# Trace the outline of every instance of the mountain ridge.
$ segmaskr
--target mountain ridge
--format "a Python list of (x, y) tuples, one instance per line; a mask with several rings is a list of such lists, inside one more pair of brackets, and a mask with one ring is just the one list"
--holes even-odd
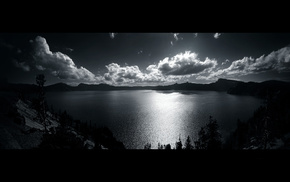
[(76, 86), (71, 86), (64, 83), (58, 83), (46, 86), (45, 87), (46, 91), (83, 91), (104, 90), (207, 90), (222, 91), (226, 91), (231, 87), (236, 86), (239, 81), (223, 79), (220, 79), (215, 82), (207, 84), (189, 83), (190, 82), (182, 83), (176, 83), (171, 85), (161, 86), (160, 85), (156, 86), (115, 86), (103, 83), (97, 84), (89, 84), (81, 83)]
[[(89, 84), (81, 83), (76, 86), (72, 86), (62, 82), (50, 85), (45, 86), (45, 91), (50, 92), (75, 91), (100, 91), (123, 90), (184, 90), (188, 90), (211, 91), (223, 91), (229, 94), (238, 95), (247, 95), (259, 97), (266, 97), (266, 95), (270, 93), (285, 92), (290, 92), (290, 82), (281, 81), (277, 80), (269, 80), (262, 82), (252, 82), (254, 81), (246, 82), (221, 78), (214, 82), (206, 84), (192, 83), (187, 82), (183, 83), (176, 83), (171, 85), (161, 86), (160, 85), (156, 86), (115, 86), (103, 83), (97, 84)], [(4, 83), (0, 85), (0, 91), (12, 91), (24, 93), (27, 92), (37, 92), (37, 85), (33, 84), (22, 84)]]

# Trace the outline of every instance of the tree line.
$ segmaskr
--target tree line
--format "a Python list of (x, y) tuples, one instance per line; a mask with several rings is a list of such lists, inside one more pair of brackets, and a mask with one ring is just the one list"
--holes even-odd
[[(201, 150), (218, 150), (222, 149), (222, 137), (219, 131), (219, 126), (216, 119), (215, 119), (211, 116), (209, 116), (209, 120), (207, 124), (205, 126), (201, 127), (198, 133), (198, 138), (197, 140), (192, 142), (189, 136), (188, 135), (184, 144), (183, 144), (180, 137), (173, 147), (169, 144), (162, 144), (158, 143), (158, 145), (157, 149), (162, 150), (162, 149), (167, 150), (175, 149), (178, 150), (194, 150), (192, 149)], [(152, 144), (148, 143), (144, 145), (144, 149), (151, 149), (151, 145)]]

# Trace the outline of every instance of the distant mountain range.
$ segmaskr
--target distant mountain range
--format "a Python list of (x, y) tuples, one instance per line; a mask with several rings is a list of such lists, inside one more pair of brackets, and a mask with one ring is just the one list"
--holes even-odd
[[(48, 92), (55, 91), (53, 92), (68, 91), (99, 91), (122, 90), (181, 90), (179, 91), (188, 90), (215, 91), (224, 91), (230, 94), (241, 95), (250, 95), (258, 97), (265, 97), (267, 94), (275, 92), (283, 92), (290, 93), (290, 82), (277, 81), (273, 80), (259, 83), (255, 82), (246, 82), (224, 79), (218, 79), (216, 82), (207, 84), (186, 83), (167, 85), (169, 86), (114, 86), (106, 84), (86, 84), (82, 83), (76, 86), (71, 86), (64, 83), (59, 83), (51, 85), (45, 86), (45, 90)], [(0, 90), (3, 91), (29, 92), (37, 92), (37, 86), (34, 84), (15, 84), (4, 82), (0, 83)]]
[(98, 90), (102, 91), (117, 90), (201, 90), (222, 91), (226, 91), (231, 88), (235, 86), (240, 82), (238, 81), (222, 79), (217, 80), (219, 81), (213, 83), (207, 84), (185, 83), (169, 85), (165, 86), (114, 86), (106, 84), (100, 83), (102, 84), (86, 84), (82, 83), (77, 86), (70, 86), (64, 83), (59, 83), (51, 85), (45, 87), (47, 92), (48, 91), (94, 91)]

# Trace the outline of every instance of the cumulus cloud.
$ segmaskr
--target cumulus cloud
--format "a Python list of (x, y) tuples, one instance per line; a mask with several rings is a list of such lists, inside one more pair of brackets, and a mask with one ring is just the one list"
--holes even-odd
[(213, 79), (219, 77), (234, 77), (247, 75), (252, 74), (256, 74), (265, 72), (270, 71), (285, 72), (290, 71), (290, 47), (285, 47), (283, 48), (272, 52), (266, 56), (264, 55), (256, 59), (251, 57), (245, 57), (242, 59), (236, 60), (232, 62), (230, 66), (224, 69), (218, 69), (211, 73), (207, 76), (199, 77), (196, 79)]
[(24, 62), (20, 62), (15, 59), (13, 59), (13, 62), (15, 66), (22, 69), (22, 70), (27, 72), (30, 71), (30, 66), (26, 64), (28, 63)]
[(207, 58), (203, 61), (202, 61), (198, 58), (196, 53), (192, 53), (189, 51), (184, 52), (186, 53), (181, 53), (176, 55), (172, 57), (171, 58), (167, 57), (162, 60), (161, 59), (157, 65), (151, 65), (148, 67), (157, 69), (164, 75), (171, 75), (175, 76), (182, 75), (187, 75), (196, 74), (204, 72), (209, 71), (214, 68), (217, 64), (217, 61), (213, 59), (214, 60)]
[(157, 65), (150, 65), (146, 68), (147, 74), (146, 73), (144, 77), (145, 77), (144, 80), (146, 80), (148, 82), (163, 82), (168, 81), (168, 77), (167, 79), (166, 76), (164, 76), (160, 70), (159, 70)]
[(116, 63), (112, 63), (108, 65), (106, 65), (108, 72), (104, 74), (104, 82), (111, 84), (118, 85), (135, 84), (154, 83), (158, 83), (167, 81), (160, 71), (157, 69), (152, 65), (147, 67), (146, 72), (142, 72), (137, 65), (131, 66), (125, 65), (127, 66), (120, 66), (120, 65)]
[(239, 60), (233, 61), (231, 65), (226, 69), (225, 70), (227, 74), (234, 74), (241, 75), (259, 73), (267, 71), (271, 71), (275, 70), (279, 72), (286, 71), (290, 71), (290, 47), (287, 47), (274, 51), (267, 55), (267, 56), (263, 55), (260, 57), (256, 59), (249, 57), (244, 57), (243, 59)]
[(269, 70), (277, 70), (278, 72), (289, 71), (290, 71), (290, 47), (285, 47), (276, 51), (271, 52), (269, 55), (265, 56), (264, 55), (257, 59), (256, 60), (255, 64), (252, 65), (250, 69), (254, 72), (261, 72)]
[(221, 33), (215, 33), (214, 36), (215, 39), (218, 39), (220, 37)]
[(60, 52), (51, 52), (48, 44), (47, 43), (45, 38), (38, 36), (37, 36), (34, 41), (32, 41), (34, 44), (34, 57), (36, 65), (37, 70), (48, 70), (52, 73), (51, 74), (61, 79), (75, 80), (88, 82), (92, 82), (99, 81), (101, 78), (95, 76), (95, 75), (85, 68), (81, 66), (82, 67), (77, 67), (71, 58), (65, 54), (64, 54)]
[(104, 74), (104, 78), (105, 80), (115, 84), (120, 83), (125, 83), (123, 82), (129, 83), (133, 83), (141, 77), (142, 77), (142, 73), (139, 68), (138, 66), (126, 66), (122, 67), (116, 63), (112, 63), (108, 65), (106, 65), (106, 67), (108, 71), (109, 72)]

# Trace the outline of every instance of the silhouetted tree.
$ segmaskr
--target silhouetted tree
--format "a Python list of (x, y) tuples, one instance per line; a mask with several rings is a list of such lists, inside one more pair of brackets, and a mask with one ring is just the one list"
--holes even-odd
[(227, 137), (223, 147), (226, 149), (242, 149), (244, 148), (246, 143), (247, 143), (249, 139), (248, 134), (249, 126), (248, 128), (248, 123), (244, 122), (242, 122), (239, 118), (237, 121), (237, 128)]
[(38, 113), (38, 117), (40, 121), (44, 126), (45, 132), (47, 132), (46, 112), (47, 109), (46, 108), (45, 96), (44, 85), (45, 81), (46, 83), (45, 76), (42, 74), (38, 74), (36, 77), (36, 81), (38, 88), (38, 104), (37, 109)]
[(209, 123), (207, 123), (205, 127), (201, 127), (200, 131), (198, 133), (199, 139), (195, 142), (197, 150), (198, 149), (208, 149), (210, 150), (221, 149), (222, 143), (221, 139), (221, 135), (218, 130), (219, 128), (217, 121), (210, 116), (209, 119)]
[(190, 137), (188, 136), (185, 143), (185, 148), (186, 150), (190, 150), (194, 148), (193, 147), (191, 143)]
[(146, 150), (150, 150), (151, 148), (151, 143), (146, 143), (144, 146), (145, 151)]
[(172, 145), (168, 144), (166, 145), (165, 145), (164, 149), (167, 150), (171, 150), (171, 146)]
[(160, 150), (171, 150), (172, 149), (170, 144), (165, 144), (167, 145), (159, 143), (158, 142), (158, 146), (157, 149)]
[(163, 149), (163, 145), (162, 144), (158, 142), (158, 146), (157, 149), (162, 150)]
[(212, 118), (212, 116), (210, 116), (209, 121), (209, 123), (205, 126), (207, 126), (208, 134), (207, 132), (208, 136), (208, 141), (207, 148), (210, 149), (221, 149), (221, 143), (222, 145), (221, 139), (221, 135), (218, 130), (219, 128), (217, 121), (217, 120)]
[(206, 149), (207, 137), (204, 127), (201, 127), (201, 128), (198, 133), (198, 139), (195, 143), (196, 150), (197, 149)]
[(179, 140), (180, 141), (176, 142), (176, 150), (182, 150), (182, 143), (180, 138), (179, 136)]

